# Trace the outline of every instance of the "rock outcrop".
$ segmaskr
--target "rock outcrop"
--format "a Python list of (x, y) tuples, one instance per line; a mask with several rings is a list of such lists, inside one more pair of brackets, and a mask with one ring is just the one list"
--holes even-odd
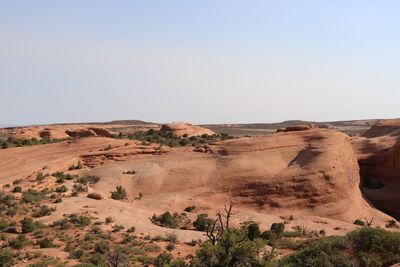
[(307, 125), (300, 125), (290, 126), (285, 128), (281, 128), (277, 129), (277, 132), (285, 132), (302, 131), (309, 130), (318, 128), (318, 126), (314, 124), (309, 124)]
[(396, 120), (380, 121), (374, 125), (360, 137), (356, 137), (352, 138), (353, 147), (358, 159), (361, 170), (361, 175), (363, 182), (363, 191), (370, 201), (379, 208), (400, 219), (400, 207), (398, 204), (400, 201), (400, 195), (397, 193), (400, 192), (400, 119)]
[(200, 126), (194, 125), (188, 123), (182, 122), (178, 122), (180, 123), (174, 123), (166, 124), (162, 125), (160, 131), (166, 134), (170, 133), (175, 135), (178, 136), (200, 136), (204, 134), (211, 135), (215, 134), (214, 132), (206, 128), (204, 128)]

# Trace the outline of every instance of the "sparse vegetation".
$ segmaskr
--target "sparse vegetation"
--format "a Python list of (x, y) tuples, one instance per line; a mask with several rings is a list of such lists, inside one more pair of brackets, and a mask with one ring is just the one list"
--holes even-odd
[[(218, 140), (223, 140), (235, 138), (227, 134), (223, 133), (219, 135), (215, 134), (211, 135), (204, 134), (200, 136), (195, 136), (189, 137), (185, 135), (181, 137), (168, 133), (164, 133), (158, 130), (150, 129), (146, 131), (138, 131), (132, 134), (128, 134), (126, 137), (130, 139), (137, 140), (144, 142), (144, 145), (146, 142), (153, 143), (157, 143), (162, 145), (166, 145), (171, 147), (182, 146), (196, 146), (201, 144), (205, 144), (217, 141)], [(119, 135), (118, 138), (122, 138)]]
[(77, 161), (79, 162), (75, 165), (71, 165), (68, 169), (69, 171), (74, 170), (78, 170), (83, 168), (83, 166), (81, 162), (82, 161)]
[(29, 139), (15, 139), (10, 137), (6, 140), (1, 140), (0, 138), (0, 149), (5, 149), (13, 147), (33, 146), (36, 145), (47, 144), (60, 142), (68, 140), (68, 138), (56, 139), (50, 139), (44, 138), (39, 140), (35, 138)]

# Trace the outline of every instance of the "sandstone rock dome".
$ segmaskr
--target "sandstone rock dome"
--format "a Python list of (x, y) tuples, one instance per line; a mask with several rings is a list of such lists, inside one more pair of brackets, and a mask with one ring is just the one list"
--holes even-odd
[(200, 126), (190, 124), (190, 123), (181, 122), (177, 122), (175, 123), (171, 123), (162, 125), (161, 128), (161, 132), (166, 133), (171, 133), (177, 136), (181, 136), (185, 135), (190, 136), (197, 136), (205, 134), (210, 135), (216, 134), (214, 132), (208, 129), (204, 128)]

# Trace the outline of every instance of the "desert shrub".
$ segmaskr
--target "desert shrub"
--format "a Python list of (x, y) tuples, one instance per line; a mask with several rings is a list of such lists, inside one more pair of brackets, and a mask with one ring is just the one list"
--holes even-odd
[(173, 233), (166, 233), (165, 238), (165, 240), (171, 243), (177, 243), (178, 241), (177, 235)]
[(166, 250), (169, 251), (171, 251), (175, 249), (176, 248), (175, 244), (171, 243), (170, 243), (166, 246)]
[(31, 242), (25, 235), (21, 234), (16, 237), (10, 240), (9, 241), (9, 246), (15, 249), (21, 249), (31, 243)]
[(7, 210), (6, 214), (7, 216), (14, 217), (17, 213), (17, 208), (11, 207)]
[(346, 240), (342, 237), (331, 237), (327, 238), (323, 238), (312, 240), (306, 244), (304, 248), (295, 253), (283, 258), (279, 263), (279, 266), (294, 266), (328, 266), (347, 267), (354, 266), (353, 262), (344, 251), (347, 247)]
[(132, 242), (135, 238), (135, 237), (129, 234), (124, 234), (124, 236), (122, 242), (124, 244), (128, 244)]
[(120, 225), (115, 225), (111, 228), (113, 229), (112, 232), (119, 232), (125, 228), (124, 226)]
[(127, 230), (128, 233), (132, 233), (136, 231), (136, 227), (133, 226), (131, 227)]
[(40, 172), (41, 173), (38, 173), (36, 177), (36, 181), (40, 181), (39, 182), (44, 180), (45, 177), (50, 176), (48, 174), (44, 175), (44, 174)]
[(164, 252), (160, 254), (159, 254), (155, 260), (154, 261), (154, 265), (157, 267), (159, 267), (170, 266), (171, 260), (172, 262), (172, 255), (169, 253)]
[(83, 215), (71, 214), (69, 217), (70, 222), (71, 222), (76, 225), (81, 226), (81, 227), (89, 225), (91, 222), (91, 218), (87, 216)]
[(61, 203), (62, 202), (62, 198), (56, 198), (53, 203), (58, 204), (56, 203)]
[(86, 185), (79, 183), (74, 183), (73, 187), (72, 196), (77, 196), (80, 194), (78, 193), (86, 192), (88, 191), (88, 187)]
[(105, 219), (105, 223), (108, 224), (112, 223), (114, 221), (112, 217), (108, 216), (110, 217), (106, 217)]
[(161, 251), (161, 247), (156, 244), (150, 243), (151, 244), (147, 244), (144, 248), (145, 253), (146, 252), (153, 253)]
[(69, 227), (69, 220), (65, 218), (63, 219), (54, 221), (50, 226), (53, 227), (57, 227), (61, 229), (62, 230), (68, 229)]
[(358, 219), (354, 221), (354, 224), (357, 225), (361, 226), (365, 226), (365, 222), (361, 220)]
[(187, 217), (185, 213), (175, 213), (171, 214), (168, 210), (162, 214), (158, 216), (154, 214), (151, 219), (152, 222), (157, 225), (170, 228), (175, 228), (186, 229), (188, 223), (189, 225), (190, 221)]
[(46, 194), (49, 192), (46, 190), (39, 192), (34, 191), (36, 190), (30, 189), (27, 191), (23, 192), (21, 200), (21, 202), (26, 203), (36, 203), (40, 202), (46, 198)]
[(194, 228), (198, 231), (206, 231), (208, 227), (209, 227), (213, 224), (214, 220), (210, 218), (209, 218), (207, 214), (199, 214), (196, 219), (193, 223)]
[(256, 223), (250, 223), (247, 227), (247, 233), (248, 239), (252, 241), (256, 238), (260, 237), (261, 233), (259, 227), (260, 226)]
[(68, 191), (67, 187), (63, 185), (62, 185), (58, 187), (56, 187), (55, 192), (59, 193), (63, 193)]
[(80, 162), (82, 161), (77, 161), (79, 162), (75, 165), (71, 165), (68, 169), (69, 170), (75, 170), (82, 169), (83, 167), (82, 163)]
[(77, 249), (71, 249), (73, 250), (69, 251), (70, 257), (74, 259), (80, 259), (84, 254), (84, 250), (80, 248), (75, 248)]
[(283, 223), (273, 223), (271, 226), (270, 231), (275, 234), (276, 237), (281, 237), (283, 235), (285, 228), (285, 224)]
[(1, 218), (0, 219), (0, 231), (4, 230), (5, 229), (9, 226), (9, 221), (8, 223), (5, 219)]
[(115, 250), (107, 254), (107, 260), (108, 266), (113, 267), (125, 266), (129, 266), (129, 258), (123, 250), (119, 248), (116, 248)]
[(127, 198), (127, 194), (125, 189), (121, 186), (117, 186), (116, 189), (116, 191), (111, 192), (111, 198), (115, 200), (120, 200), (125, 199)]
[(386, 231), (383, 229), (367, 227), (362, 228), (351, 232), (346, 236), (351, 243), (351, 247), (360, 261), (369, 261), (378, 262), (381, 264), (378, 266), (389, 266), (394, 264), (400, 262), (400, 233)]
[(51, 213), (53, 213), (56, 209), (57, 208), (52, 208), (46, 205), (41, 205), (39, 208), (34, 214), (35, 217), (42, 217), (51, 215)]
[(22, 181), (22, 179), (17, 179), (12, 182), (13, 185), (17, 185), (21, 183)]
[(390, 228), (400, 228), (400, 227), (397, 223), (396, 220), (392, 220), (394, 219), (390, 220), (385, 224), (385, 227)]
[(23, 233), (29, 233), (35, 231), (38, 227), (39, 226), (32, 218), (26, 217), (20, 221), (21, 227), (22, 234)]
[(8, 248), (4, 248), (0, 249), (0, 266), (5, 267), (9, 267), (13, 265), (13, 259), (14, 257), (12, 251)]
[(56, 246), (48, 239), (46, 238), (43, 239), (38, 241), (37, 244), (38, 244), (40, 248), (52, 248)]
[(97, 200), (101, 200), (102, 199), (102, 195), (98, 193), (90, 193), (86, 196), (89, 198)]
[(101, 254), (104, 254), (109, 251), (110, 247), (109, 243), (107, 241), (103, 240), (101, 240), (101, 241), (95, 244), (95, 251)]
[(31, 264), (27, 267), (48, 267), (52, 266), (57, 267), (61, 267), (65, 266), (58, 258), (50, 257), (48, 258), (43, 259), (36, 263)]
[(187, 207), (183, 210), (186, 212), (191, 212), (195, 210), (197, 208), (193, 205)]
[(93, 253), (88, 260), (89, 263), (85, 263), (87, 264), (83, 266), (79, 265), (75, 265), (75, 267), (96, 267), (100, 266), (103, 267), (107, 266), (106, 260), (104, 256), (102, 254), (98, 253)]
[(206, 241), (201, 248), (196, 254), (194, 261), (193, 266), (197, 267), (204, 266), (212, 267), (227, 266), (260, 266), (259, 263), (256, 247), (253, 242), (247, 239), (247, 235), (245, 231), (231, 228), (223, 232), (218, 242), (214, 246), (211, 241)]
[(56, 177), (56, 181), (72, 180), (77, 177), (76, 175), (66, 174), (63, 172), (59, 171), (52, 174), (53, 177)]
[(17, 186), (13, 188), (12, 192), (15, 193), (21, 193), (22, 191), (22, 187), (21, 186)]

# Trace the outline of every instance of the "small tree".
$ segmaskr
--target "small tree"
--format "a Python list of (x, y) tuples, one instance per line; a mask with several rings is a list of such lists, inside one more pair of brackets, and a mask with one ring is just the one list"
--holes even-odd
[(214, 222), (214, 220), (210, 218), (209, 218), (207, 214), (200, 214), (196, 216), (198, 217), (197, 218), (193, 223), (193, 225), (197, 231), (206, 231)]
[(250, 223), (247, 227), (247, 233), (249, 240), (253, 241), (256, 238), (260, 237), (261, 233), (259, 227), (260, 226), (256, 223)]
[(116, 249), (116, 250), (112, 252), (107, 255), (107, 260), (108, 266), (113, 267), (125, 267), (129, 266), (129, 259), (126, 254), (121, 251), (120, 249)]
[(274, 233), (277, 237), (281, 237), (283, 235), (285, 227), (285, 224), (283, 223), (274, 223), (272, 224), (270, 229), (272, 233)]

